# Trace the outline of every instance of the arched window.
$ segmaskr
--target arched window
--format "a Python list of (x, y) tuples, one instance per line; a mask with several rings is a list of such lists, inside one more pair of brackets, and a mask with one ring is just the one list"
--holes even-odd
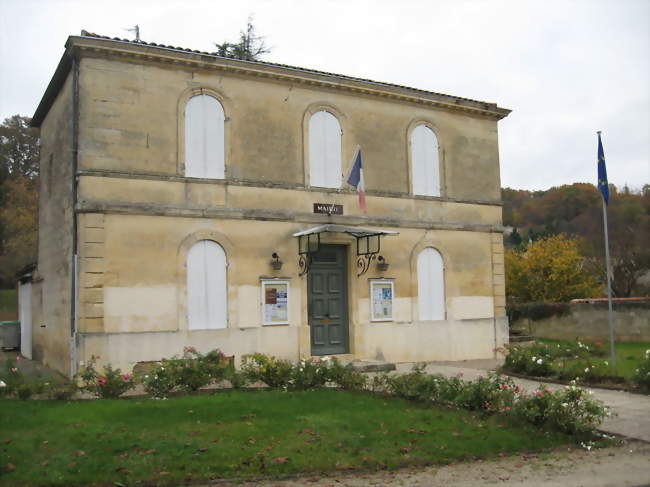
[(341, 140), (341, 127), (336, 117), (327, 111), (322, 110), (317, 112), (310, 117), (309, 124), (309, 144), (310, 186), (333, 188), (340, 188), (342, 183)]
[(430, 247), (422, 250), (418, 256), (417, 265), (419, 315), (420, 321), (431, 320), (445, 320), (444, 267), (442, 257), (438, 251)]
[(187, 256), (187, 282), (188, 326), (189, 330), (227, 328), (227, 284), (226, 275), (227, 269), (225, 252), (219, 244), (211, 240), (200, 240), (189, 249)]
[(413, 194), (417, 195), (434, 196), (440, 196), (440, 171), (438, 142), (435, 133), (428, 127), (424, 125), (419, 125), (411, 132), (411, 156), (412, 170)]
[(185, 107), (185, 175), (189, 177), (223, 179), (225, 174), (224, 151), (224, 111), (220, 102), (213, 97), (205, 94), (200, 94), (189, 99)]

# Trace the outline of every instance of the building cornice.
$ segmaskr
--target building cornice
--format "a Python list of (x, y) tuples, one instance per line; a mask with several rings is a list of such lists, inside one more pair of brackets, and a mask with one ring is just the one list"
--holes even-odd
[[(278, 82), (346, 92), (357, 95), (381, 98), (401, 103), (411, 103), (496, 120), (506, 117), (511, 111), (491, 103), (437, 93), (396, 85), (278, 64), (232, 59), (209, 53), (109, 38), (95, 37), (90, 35), (70, 36), (66, 44), (66, 51), (59, 66), (63, 63), (64, 58), (71, 56), (71, 52), (77, 53), (81, 56), (106, 56), (120, 59), (129, 59), (138, 62), (151, 62), (209, 70), (250, 78), (261, 78), (273, 80)], [(55, 75), (34, 116), (34, 125), (39, 126), (46, 114), (53, 100), (50, 88), (56, 88)]]

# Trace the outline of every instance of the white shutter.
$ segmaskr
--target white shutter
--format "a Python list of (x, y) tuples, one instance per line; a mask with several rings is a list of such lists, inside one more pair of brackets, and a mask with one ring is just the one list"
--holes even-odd
[(444, 271), (444, 267), (442, 258), (439, 252), (432, 248), (425, 248), (419, 253), (417, 264), (419, 319), (422, 321), (429, 320), (445, 320)]
[(438, 141), (435, 133), (429, 128), (423, 125), (419, 125), (412, 131), (411, 138), (411, 150), (413, 186), (413, 191), (414, 195), (440, 196), (440, 175)]
[(309, 148), (310, 186), (333, 188), (340, 188), (342, 181), (341, 138), (341, 129), (337, 118), (325, 111), (319, 111), (311, 116), (309, 123)]
[(227, 270), (225, 253), (222, 247), (214, 241), (202, 240), (193, 245), (188, 252), (187, 261), (188, 329), (210, 329), (225, 328), (227, 323), (227, 283), (226, 274)]
[(213, 97), (208, 95), (198, 95), (191, 98), (187, 103), (185, 109), (185, 174), (189, 177), (223, 179), (225, 173), (224, 152), (224, 122), (225, 118), (223, 108), (219, 102)]

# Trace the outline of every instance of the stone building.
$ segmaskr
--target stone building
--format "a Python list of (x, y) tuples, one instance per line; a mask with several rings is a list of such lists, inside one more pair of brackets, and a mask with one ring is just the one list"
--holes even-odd
[[(123, 369), (180, 353), (185, 345), (205, 352), (216, 347), (237, 359), (257, 351), (290, 359), (331, 353), (353, 358), (398, 361), (453, 360), (493, 357), (495, 348), (507, 340), (497, 123), (510, 112), (494, 104), (330, 73), (270, 63), (242, 61), (175, 47), (101, 37), (84, 31), (68, 39), (64, 54), (31, 122), (42, 131), (38, 262), (32, 284), (32, 356), (65, 373), (72, 373), (93, 355)], [(357, 150), (362, 158), (367, 213), (360, 208), (357, 190), (346, 182)]]

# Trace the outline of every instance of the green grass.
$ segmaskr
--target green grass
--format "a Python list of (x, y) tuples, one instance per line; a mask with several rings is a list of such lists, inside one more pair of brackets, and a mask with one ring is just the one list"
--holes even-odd
[(445, 463), (505, 453), (545, 449), (572, 442), (570, 437), (556, 433), (544, 433), (531, 427), (508, 424), (502, 416), (484, 417), (469, 412), (440, 408), (424, 408), (402, 400), (333, 390), (286, 393), (275, 391), (231, 391), (214, 394), (179, 397), (167, 400), (135, 399), (63, 402), (0, 400), (0, 485), (67, 485), (132, 485), (139, 480), (151, 485), (177, 485), (186, 479), (244, 478), (349, 469), (395, 468), (414, 464)]
[[(646, 342), (617, 342), (615, 346), (617, 359), (616, 375), (629, 380), (634, 373), (640, 362), (644, 357), (645, 351), (650, 349), (650, 343)], [(601, 342), (607, 354), (603, 357), (593, 359), (596, 362), (602, 362), (606, 361), (611, 364), (610, 351), (610, 342)], [(547, 339), (538, 339), (538, 341), (551, 345), (561, 344), (562, 345), (569, 343), (575, 343), (575, 341), (567, 341)], [(571, 363), (570, 359), (565, 362)]]
[(17, 298), (15, 289), (0, 289), (0, 321), (10, 321), (17, 320), (18, 313), (17, 312)]

